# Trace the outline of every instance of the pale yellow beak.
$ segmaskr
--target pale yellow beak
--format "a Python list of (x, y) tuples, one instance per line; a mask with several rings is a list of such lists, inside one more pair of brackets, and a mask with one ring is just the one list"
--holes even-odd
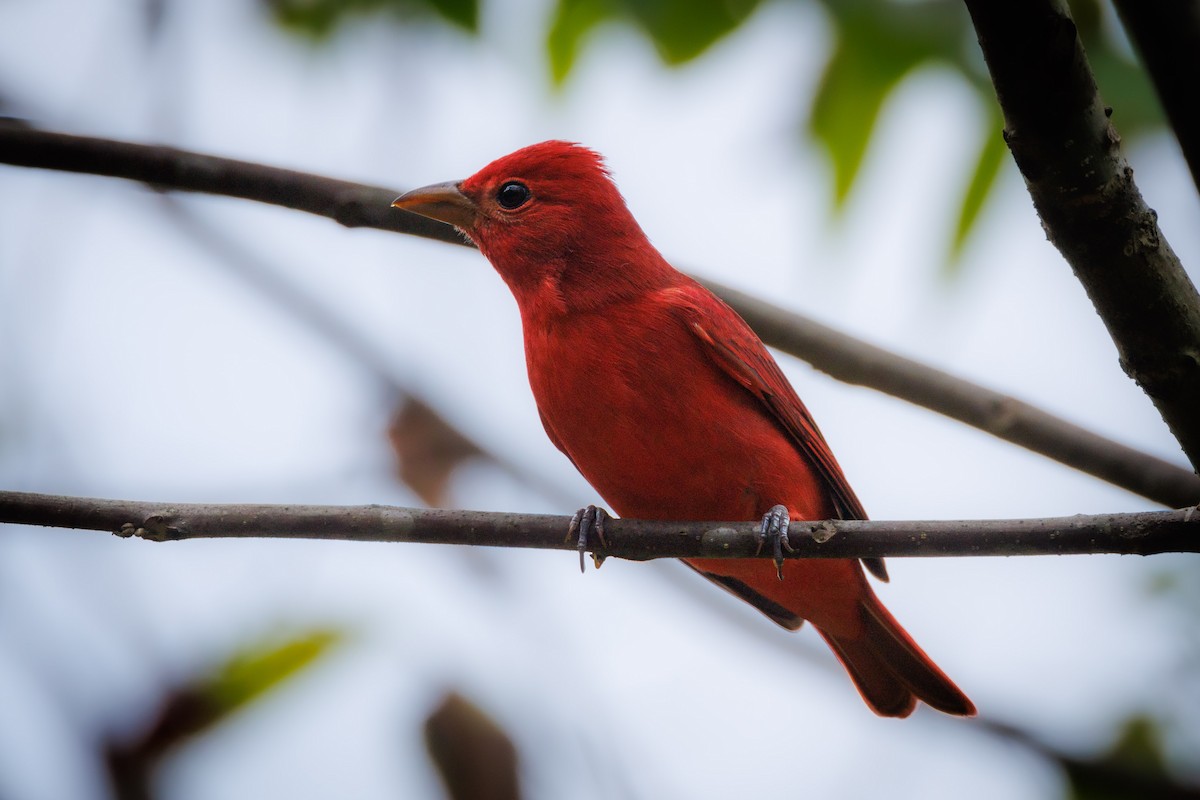
[(459, 182), (447, 182), (431, 185), (409, 191), (392, 202), (393, 207), (418, 214), (453, 225), (462, 230), (468, 231), (473, 227), (478, 216), (479, 210), (475, 203), (459, 190)]

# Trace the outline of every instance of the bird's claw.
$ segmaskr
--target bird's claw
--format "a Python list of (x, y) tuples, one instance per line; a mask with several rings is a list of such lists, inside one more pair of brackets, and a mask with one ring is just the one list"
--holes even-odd
[(794, 551), (788, 537), (788, 531), (790, 520), (788, 509), (782, 505), (774, 505), (762, 518), (760, 529), (760, 541), (757, 553), (761, 551), (763, 544), (770, 540), (778, 579), (783, 580), (783, 567), (784, 559), (783, 554), (785, 550), (790, 553)]
[[(589, 542), (594, 534), (602, 549), (608, 546), (605, 537), (605, 522), (611, 518), (607, 511), (594, 505), (588, 505), (575, 513), (570, 524), (566, 538), (567, 541), (576, 538), (581, 573), (585, 571), (585, 553), (588, 548)], [(592, 548), (595, 567), (599, 569), (605, 557)]]

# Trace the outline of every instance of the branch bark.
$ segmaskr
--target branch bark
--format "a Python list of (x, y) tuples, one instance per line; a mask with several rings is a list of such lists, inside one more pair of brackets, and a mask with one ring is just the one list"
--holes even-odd
[[(835, 378), (888, 393), (975, 427), (1169, 507), (1183, 507), (1200, 501), (1200, 478), (1189, 471), (1093, 433), (1017, 399), (974, 384), (890, 352), (709, 280), (704, 283), (737, 310), (768, 344), (804, 360)], [(350, 227), (371, 227), (463, 245), (468, 243), (449, 226), (389, 208), (398, 191), (174, 149), (41, 131), (12, 123), (0, 125), (0, 163), (112, 176), (145, 182), (155, 187), (227, 195), (288, 207), (328, 217)]]
[(1110, 123), (1065, 0), (1013, 0), (1001, 4), (987, 0), (966, 0), (1005, 119), (1005, 138), (1022, 173), (1049, 240), (1059, 249), (1084, 287), (1116, 345), (1122, 367), (1148, 394), (1195, 468), (1200, 468), (1200, 301), (1200, 296), (1158, 226), (1156, 213), (1146, 205), (1133, 180), (1133, 172), (1119, 149), (1120, 137)]
[[(575, 543), (564, 538), (571, 519), (567, 516), (419, 509), (385, 506), (241, 505), (182, 504), (85, 498), (0, 491), (0, 522), (104, 531), (156, 541), (176, 541), (201, 538), (297, 538), (387, 542), (410, 542), (568, 550), (576, 549)], [(1113, 553), (1147, 555), (1170, 552), (1200, 552), (1200, 509), (1192, 507), (1183, 510), (1020, 520), (922, 521), (797, 520), (790, 526), (791, 558), (841, 558), (1048, 555)], [(659, 558), (732, 558), (771, 557), (761, 546), (758, 522), (679, 522), (614, 519), (606, 523), (604, 542), (592, 542), (588, 549), (597, 556), (644, 560)]]
[(1114, 4), (1125, 27), (1152, 79), (1157, 95), (1180, 145), (1196, 186), (1200, 190), (1200, 105), (1196, 101), (1196, 86), (1200, 76), (1200, 4), (1190, 0), (1114, 0)]

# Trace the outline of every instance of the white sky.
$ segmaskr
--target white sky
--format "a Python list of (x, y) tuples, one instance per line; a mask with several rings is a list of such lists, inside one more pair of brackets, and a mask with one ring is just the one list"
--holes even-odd
[[(163, 546), (84, 533), (5, 528), (0, 554), (0, 796), (32, 798), (103, 797), (90, 737), (133, 726), (160, 690), (260, 635), (327, 622), (355, 631), (339, 653), (173, 759), (163, 776), (171, 797), (437, 797), (438, 787), (420, 752), (419, 724), (443, 688), (456, 687), (492, 714), (518, 739), (530, 798), (795, 796), (960, 798), (1060, 797), (1062, 783), (1036, 759), (927, 711), (904, 723), (873, 718), (810, 630), (790, 637), (670, 566), (616, 563), (580, 578), (572, 555), (310, 542), (193, 542)], [(1015, 396), (1182, 465), (1183, 458), (1149, 402), (1120, 371), (1111, 342), (1067, 266), (1045, 240), (1015, 168), (1007, 167), (957, 283), (936, 278), (979, 121), (972, 93), (945, 72), (916, 74), (889, 104), (845, 219), (830, 217), (830, 168), (799, 130), (828, 48), (824, 20), (812, 7), (770, 3), (743, 29), (689, 68), (666, 72), (637, 35), (612, 29), (596, 37), (562, 94), (548, 92), (538, 4), (490, 3), (481, 44), (440, 27), (402, 32), (359, 25), (322, 50), (279, 36), (247, 2), (174, 3), (158, 49), (145, 50), (135, 3), (46, 1), (0, 7), (0, 92), (46, 128), (156, 142), (401, 188), (465, 176), (513, 148), (552, 137), (579, 140), (605, 153), (632, 211), (672, 261)], [(121, 181), (0, 168), (0, 486), (133, 499), (227, 502), (417, 503), (393, 478), (383, 430), (390, 412), (362, 371), (219, 263), (170, 220), (154, 192)], [(1106, 745), (1117, 721), (1140, 709), (1169, 716), (1185, 691), (1176, 620), (1145, 590), (1155, 575), (1185, 559), (1077, 558), (894, 560), (883, 600), (983, 711), (1084, 755)], [(486, 465), (464, 469), (455, 482), (455, 502), (473, 508), (568, 512), (596, 497), (545, 439), (523, 373), (519, 321), (503, 285), (477, 253), (216, 197), (181, 200), (355, 326), (393, 360), (397, 373), (468, 433), (561, 487), (571, 503), (538, 496)], [(878, 519), (1025, 517), (1154, 508), (1151, 504), (966, 428), (867, 390), (844, 386), (785, 356), (780, 360), (821, 425), (867, 508)], [(1164, 138), (1130, 153), (1140, 185), (1184, 264), (1200, 264), (1200, 202), (1172, 142)], [(1170, 741), (1177, 754), (1198, 745), (1194, 719)]]

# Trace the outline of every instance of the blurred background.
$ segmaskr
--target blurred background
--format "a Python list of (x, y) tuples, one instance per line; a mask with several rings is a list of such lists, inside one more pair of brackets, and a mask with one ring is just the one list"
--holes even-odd
[[(951, 720), (924, 709), (905, 722), (874, 718), (811, 629), (791, 635), (675, 564), (617, 562), (580, 577), (573, 554), (313, 541), (197, 541), (159, 545), (93, 533), (7, 526), (0, 533), (0, 798), (511, 797), (545, 798), (822, 797), (1022, 798), (1196, 796), (1200, 775), (1200, 582), (1194, 557), (892, 560), (882, 600), (981, 708), (979, 721)], [(401, 189), (466, 176), (507, 151), (552, 137), (579, 141), (603, 152), (635, 216), (672, 263), (993, 388), (1181, 465), (1186, 461), (1148, 400), (1121, 372), (1113, 345), (1079, 285), (1045, 237), (999, 134), (1001, 124), (965, 10), (959, 2), (520, 0), (0, 0), (0, 112), (54, 130), (169, 145)], [(127, 181), (0, 167), (0, 487), (141, 501), (379, 503), (567, 513), (598, 498), (545, 438), (525, 379), (519, 321), (511, 296), (479, 253), (225, 198), (162, 194)], [(883, 394), (837, 383), (789, 356), (780, 359), (875, 519), (1032, 517), (1152, 509), (1152, 503)], [(1071, 4), (1141, 188), (1184, 265), (1200, 264), (1200, 201), (1108, 3)], [(487, 791), (453, 784), (477, 771)]]

